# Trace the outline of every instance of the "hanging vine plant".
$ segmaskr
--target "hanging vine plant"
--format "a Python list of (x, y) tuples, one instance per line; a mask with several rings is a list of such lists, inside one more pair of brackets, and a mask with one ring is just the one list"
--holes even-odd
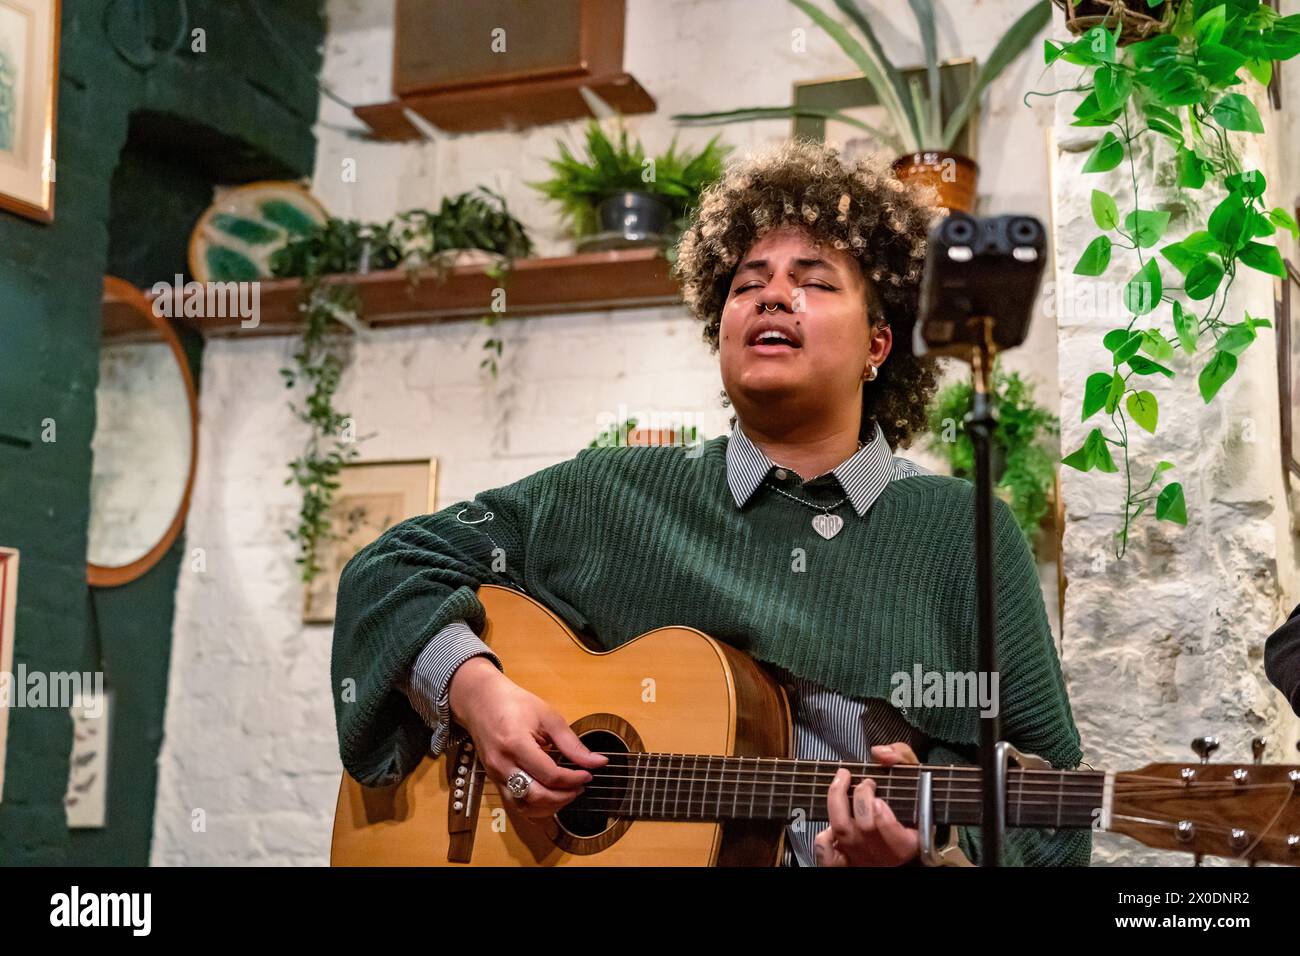
[[(1181, 483), (1162, 481), (1174, 463), (1160, 460), (1148, 478), (1133, 473), (1130, 424), (1155, 434), (1161, 406), (1149, 383), (1176, 377), (1168, 363), (1179, 350), (1199, 360), (1198, 387), (1203, 402), (1210, 403), (1237, 370), (1239, 357), (1269, 322), (1263, 317), (1226, 315), (1227, 295), (1242, 266), (1284, 278), (1285, 270), (1276, 245), (1261, 241), (1280, 229), (1300, 233), (1290, 212), (1266, 206), (1264, 174), (1244, 165), (1232, 135), (1264, 133), (1263, 121), (1251, 100), (1240, 90), (1249, 79), (1269, 83), (1275, 60), (1287, 60), (1300, 53), (1300, 16), (1283, 17), (1259, 0), (1183, 0), (1168, 19), (1169, 31), (1123, 47), (1117, 44), (1122, 28), (1094, 27), (1073, 43), (1046, 42), (1046, 61), (1081, 65), (1084, 74), (1070, 91), (1083, 94), (1072, 126), (1107, 128), (1083, 164), (1084, 173), (1106, 173), (1127, 163), (1130, 186), (1122, 194), (1092, 189), (1090, 212), (1101, 233), (1091, 241), (1072, 271), (1078, 276), (1097, 277), (1118, 272), (1126, 280), (1121, 297), (1130, 321), (1102, 338), (1112, 366), (1087, 377), (1082, 405), (1083, 422), (1104, 410), (1111, 428), (1093, 427), (1080, 447), (1061, 460), (1078, 471), (1124, 472), (1124, 521), (1115, 536), (1116, 556), (1124, 557), (1134, 522), (1150, 509), (1158, 519), (1187, 524), (1187, 510)], [(1161, 245), (1171, 217), (1139, 189), (1135, 155), (1148, 139), (1165, 154), (1156, 174), (1188, 192), (1213, 191), (1217, 197), (1208, 216), (1182, 240)], [(1112, 449), (1118, 449), (1123, 464), (1115, 463)]]
[[(296, 559), (303, 581), (310, 583), (320, 571), (320, 547), (332, 537), (331, 509), (341, 469), (358, 455), (352, 418), (335, 407), (334, 398), (350, 358), (354, 339), (349, 330), (362, 327), (363, 306), (355, 284), (345, 281), (322, 282), (325, 276), (404, 268), (415, 285), (425, 270), (431, 270), (435, 282), (443, 281), (451, 267), (465, 250), (480, 250), (496, 257), (484, 269), (504, 292), (516, 257), (530, 256), (534, 248), (522, 224), (508, 212), (504, 198), (482, 187), (478, 191), (444, 199), (438, 211), (410, 210), (383, 224), (365, 224), (350, 220), (331, 219), (310, 234), (294, 240), (275, 253), (270, 263), (275, 277), (302, 277), (300, 304), (306, 322), (291, 365), (280, 370), (288, 389), (302, 384), (307, 389), (301, 404), (289, 403), (297, 418), (310, 427), (303, 453), (289, 463), (290, 474), (285, 483), (298, 485), (303, 495), (297, 526), (286, 533), (299, 546)], [(502, 349), (501, 340), (493, 333), (483, 345), (487, 354), (479, 364), (495, 378)], [(491, 329), (501, 317), (498, 301), (479, 320)]]
[(290, 475), (284, 484), (297, 484), (303, 495), (297, 526), (287, 534), (298, 546), (297, 562), (304, 582), (310, 583), (320, 571), (320, 545), (330, 537), (332, 495), (339, 486), (338, 475), (346, 463), (358, 456), (350, 417), (334, 407), (334, 397), (351, 353), (352, 336), (342, 334), (341, 314), (357, 315), (360, 303), (354, 286), (346, 284), (322, 285), (316, 277), (304, 282), (305, 331), (293, 356), (294, 366), (280, 369), (287, 388), (293, 389), (301, 380), (308, 390), (302, 405), (290, 404), (296, 418), (309, 426), (309, 437), (301, 455), (290, 462)]

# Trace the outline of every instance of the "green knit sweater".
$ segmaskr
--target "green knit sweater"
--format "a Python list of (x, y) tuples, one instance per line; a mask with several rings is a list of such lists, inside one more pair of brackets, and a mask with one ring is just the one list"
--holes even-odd
[[(689, 450), (670, 447), (599, 448), (435, 513), (403, 521), (363, 549), (347, 564), (340, 579), (333, 644), (332, 677), (341, 761), (362, 784), (379, 786), (401, 780), (428, 751), (429, 731), (398, 686), (432, 636), (457, 618), (481, 634), (485, 617), (475, 589), (485, 583), (521, 588), (607, 650), (661, 625), (688, 625), (845, 696), (890, 698), (895, 673), (977, 671), (972, 484), (962, 479), (927, 474), (890, 482), (863, 517), (843, 508), (844, 530), (825, 541), (811, 529), (812, 510), (762, 488), (739, 510), (726, 484), (725, 435)], [(996, 620), (1003, 738), (1063, 769), (1077, 766), (1081, 752), (1029, 545), (1003, 501), (995, 499)], [(975, 763), (979, 707), (908, 707), (907, 719), (935, 741), (924, 763)], [(1090, 831), (1008, 830), (1003, 859), (1011, 865), (1087, 864), (1090, 852)], [(828, 505), (841, 496), (830, 481), (803, 496)], [(962, 850), (978, 863), (979, 833), (961, 827)]]

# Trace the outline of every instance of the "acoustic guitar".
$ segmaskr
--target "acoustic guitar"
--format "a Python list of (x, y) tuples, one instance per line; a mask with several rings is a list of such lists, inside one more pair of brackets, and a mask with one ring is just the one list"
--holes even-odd
[[(511, 678), (565, 714), (584, 745), (609, 757), (578, 798), (544, 822), (527, 818), (486, 774), (469, 739), (438, 757), (428, 756), (401, 782), (384, 788), (366, 788), (344, 773), (337, 804), (331, 854), (332, 865), (509, 866), (676, 866), (776, 865), (781, 857), (785, 826), (795, 820), (826, 821), (826, 791), (838, 767), (876, 779), (877, 791), (904, 824), (978, 826), (981, 819), (981, 773), (978, 767), (894, 765), (792, 759), (793, 724), (785, 691), (762, 666), (744, 653), (689, 627), (660, 627), (609, 651), (592, 651), (556, 614), (526, 595), (495, 585), (477, 591), (487, 613), (483, 640), (501, 657)], [(1055, 769), (1027, 755), (1006, 770), (1005, 824), (1009, 827), (1094, 828), (1126, 835), (1154, 848), (1292, 865), (1300, 863), (1300, 767), (1262, 764), (1160, 763), (1130, 773)]]

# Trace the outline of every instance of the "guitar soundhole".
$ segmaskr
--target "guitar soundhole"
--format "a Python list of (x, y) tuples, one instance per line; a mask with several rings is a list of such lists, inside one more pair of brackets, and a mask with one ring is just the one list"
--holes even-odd
[[(619, 822), (619, 818), (611, 814), (610, 809), (620, 804), (626, 794), (623, 772), (616, 770), (610, 772), (608, 767), (592, 770), (593, 778), (579, 797), (556, 814), (557, 821), (567, 833), (577, 838), (593, 838), (608, 831)], [(626, 753), (630, 750), (624, 740), (608, 730), (593, 730), (578, 735), (589, 751), (606, 753)], [(572, 766), (570, 761), (564, 760), (565, 766)]]

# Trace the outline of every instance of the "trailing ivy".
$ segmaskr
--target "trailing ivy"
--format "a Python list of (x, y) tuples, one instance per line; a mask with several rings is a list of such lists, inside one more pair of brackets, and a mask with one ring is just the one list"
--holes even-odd
[(340, 333), (339, 314), (346, 311), (356, 316), (360, 304), (355, 288), (347, 284), (324, 285), (315, 277), (304, 282), (303, 303), (305, 326), (301, 341), (293, 356), (294, 366), (280, 369), (287, 388), (293, 388), (301, 382), (307, 387), (303, 404), (289, 403), (297, 418), (310, 427), (307, 443), (299, 457), (290, 462), (290, 476), (284, 484), (297, 484), (303, 495), (297, 527), (286, 533), (298, 546), (297, 562), (303, 582), (311, 582), (320, 570), (320, 546), (332, 536), (330, 512), (334, 491), (339, 487), (338, 476), (344, 465), (358, 455), (350, 416), (335, 409), (333, 400), (350, 355), (352, 336)]
[[(1235, 373), (1240, 355), (1269, 321), (1246, 314), (1238, 322), (1224, 316), (1228, 294), (1241, 266), (1285, 278), (1283, 262), (1276, 246), (1262, 241), (1281, 228), (1298, 235), (1297, 223), (1285, 209), (1266, 207), (1264, 174), (1244, 166), (1231, 134), (1264, 132), (1263, 122), (1251, 100), (1239, 90), (1247, 78), (1268, 84), (1275, 60), (1287, 60), (1300, 53), (1300, 16), (1283, 17), (1259, 0), (1181, 0), (1168, 32), (1125, 47), (1117, 47), (1120, 25), (1112, 33), (1098, 26), (1071, 43), (1046, 42), (1046, 62), (1062, 61), (1084, 67), (1074, 91), (1083, 94), (1072, 125), (1107, 129), (1084, 163), (1083, 172), (1107, 173), (1127, 162), (1131, 188), (1121, 196), (1093, 189), (1090, 212), (1101, 233), (1089, 243), (1073, 270), (1077, 276), (1099, 277), (1119, 268), (1128, 278), (1121, 297), (1130, 321), (1102, 339), (1112, 366), (1087, 377), (1082, 410), (1083, 422), (1104, 410), (1112, 428), (1097, 427), (1061, 462), (1082, 471), (1124, 472), (1124, 519), (1115, 539), (1117, 557), (1124, 557), (1133, 523), (1150, 509), (1158, 519), (1186, 525), (1187, 511), (1181, 483), (1158, 484), (1174, 464), (1160, 460), (1147, 480), (1133, 474), (1129, 425), (1154, 434), (1162, 411), (1153, 383), (1176, 376), (1168, 364), (1177, 350), (1202, 358), (1197, 384), (1203, 401), (1209, 404)], [(1138, 187), (1135, 152), (1147, 136), (1165, 145), (1164, 176), (1179, 189), (1193, 192), (1211, 188), (1221, 195), (1203, 224), (1180, 241), (1161, 245), (1171, 214), (1153, 207)], [(1119, 249), (1137, 265), (1111, 260)], [(1116, 464), (1112, 449), (1119, 449), (1123, 466)]]
[[(273, 255), (271, 265), (275, 277), (302, 277), (300, 305), (305, 317), (304, 329), (291, 366), (280, 370), (288, 389), (302, 384), (307, 389), (302, 405), (290, 403), (297, 418), (311, 428), (303, 452), (291, 462), (286, 484), (297, 484), (303, 495), (298, 525), (287, 533), (297, 544), (302, 579), (309, 583), (320, 571), (320, 548), (332, 535), (330, 513), (341, 469), (358, 455), (351, 417), (335, 408), (334, 398), (350, 356), (353, 336), (344, 329), (360, 326), (362, 303), (355, 284), (345, 281), (321, 282), (324, 276), (406, 268), (413, 283), (418, 282), (421, 270), (432, 269), (435, 281), (442, 282), (450, 266), (450, 254), (465, 249), (480, 249), (502, 257), (484, 269), (504, 290), (514, 258), (530, 256), (534, 248), (522, 224), (508, 212), (504, 198), (480, 186), (478, 191), (444, 199), (437, 211), (411, 210), (382, 225), (333, 218), (307, 235), (291, 241)], [(503, 343), (493, 333), (483, 345), (486, 355), (479, 364), (496, 377)], [(495, 300), (480, 320), (490, 328), (497, 323), (505, 299)]]

